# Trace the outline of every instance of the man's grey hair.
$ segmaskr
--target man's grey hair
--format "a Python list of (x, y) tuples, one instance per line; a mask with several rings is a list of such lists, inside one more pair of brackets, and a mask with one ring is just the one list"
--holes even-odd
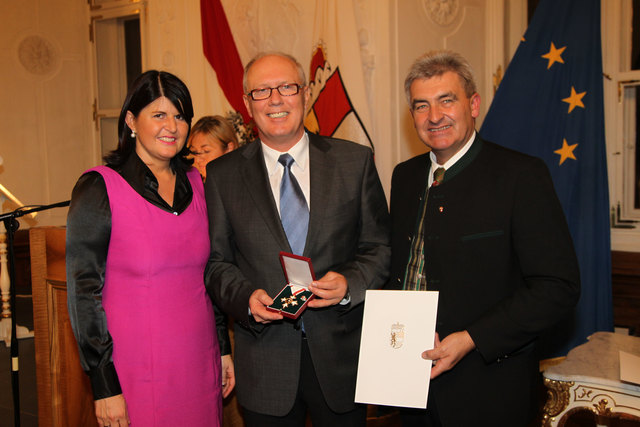
[(306, 78), (304, 70), (302, 66), (296, 58), (289, 54), (277, 51), (272, 51), (268, 52), (263, 52), (259, 53), (250, 60), (246, 65), (244, 69), (243, 82), (243, 91), (246, 95), (249, 91), (247, 81), (248, 71), (254, 64), (258, 60), (267, 56), (278, 56), (289, 60), (294, 63), (298, 71), (300, 81), (302, 86), (306, 86)]
[(476, 87), (473, 70), (467, 60), (459, 54), (448, 50), (440, 50), (427, 52), (416, 60), (411, 67), (405, 80), (404, 87), (407, 100), (411, 107), (411, 98), (410, 89), (413, 82), (418, 79), (428, 79), (436, 76), (440, 76), (446, 72), (452, 71), (458, 74), (461, 78), (466, 95), (470, 97), (477, 92)]

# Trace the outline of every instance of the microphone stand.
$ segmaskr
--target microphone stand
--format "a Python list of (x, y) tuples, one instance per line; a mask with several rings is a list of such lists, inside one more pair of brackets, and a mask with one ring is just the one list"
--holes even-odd
[(15, 275), (14, 240), (14, 235), (20, 226), (17, 218), (27, 214), (58, 207), (68, 206), (71, 201), (67, 201), (25, 209), (26, 208), (20, 208), (12, 212), (0, 214), (0, 220), (4, 222), (5, 229), (7, 234), (7, 242), (9, 273), (10, 287), (10, 302), (12, 309), (11, 336), (11, 375), (14, 415), (14, 427), (20, 427), (19, 377), (19, 356), (18, 341), (16, 333), (16, 326), (17, 322), (16, 313), (15, 286)]

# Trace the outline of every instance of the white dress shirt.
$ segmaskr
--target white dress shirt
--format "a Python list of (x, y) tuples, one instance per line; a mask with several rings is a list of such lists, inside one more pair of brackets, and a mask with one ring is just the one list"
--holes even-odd
[(461, 158), (465, 155), (472, 145), (475, 138), (476, 133), (475, 129), (469, 140), (465, 144), (461, 150), (460, 150), (453, 156), (443, 165), (438, 164), (436, 157), (432, 150), (430, 153), (431, 165), (431, 170), (429, 174), (428, 181), (428, 186), (431, 187), (433, 180), (433, 173), (437, 168), (442, 167), (445, 169), (445, 173), (452, 166)]
[(295, 160), (291, 167), (291, 172), (295, 177), (306, 199), (308, 208), (310, 209), (310, 184), (309, 161), (309, 139), (306, 131), (299, 141), (287, 152), (280, 152), (269, 147), (261, 141), (263, 154), (271, 188), (279, 213), (280, 211), (280, 186), (285, 167), (278, 161), (280, 155), (287, 153)]

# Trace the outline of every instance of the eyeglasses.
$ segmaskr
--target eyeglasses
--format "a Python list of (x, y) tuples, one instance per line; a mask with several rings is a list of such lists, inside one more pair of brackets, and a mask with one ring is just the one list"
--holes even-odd
[(298, 84), (294, 83), (286, 83), (273, 88), (270, 87), (251, 90), (247, 95), (254, 101), (264, 100), (270, 97), (273, 89), (277, 89), (278, 93), (283, 96), (292, 96), (298, 94), (300, 89), (302, 86)]

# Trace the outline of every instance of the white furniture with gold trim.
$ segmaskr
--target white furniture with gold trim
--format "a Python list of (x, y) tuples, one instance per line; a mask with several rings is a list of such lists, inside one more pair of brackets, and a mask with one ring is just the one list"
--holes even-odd
[(608, 332), (596, 332), (588, 338), (588, 342), (571, 350), (564, 361), (545, 370), (543, 374), (548, 397), (544, 410), (542, 425), (546, 427), (564, 426), (571, 414), (580, 411), (589, 410), (594, 414), (598, 426), (607, 426), (613, 417), (623, 418), (640, 421), (640, 385), (621, 382), (620, 377), (619, 351), (640, 355), (640, 338)]

